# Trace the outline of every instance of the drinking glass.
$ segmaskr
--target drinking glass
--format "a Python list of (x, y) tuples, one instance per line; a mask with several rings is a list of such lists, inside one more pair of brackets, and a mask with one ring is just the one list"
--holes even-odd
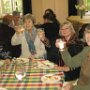
[(26, 75), (24, 63), (22, 60), (16, 60), (15, 63), (15, 75), (18, 80), (21, 81)]
[(59, 49), (60, 51), (64, 51), (65, 46), (65, 42), (61, 39), (58, 40)]
[(4, 60), (0, 60), (0, 74), (3, 75), (5, 71), (5, 66), (4, 68), (5, 64), (4, 66)]
[(38, 35), (40, 39), (40, 40), (44, 41), (45, 37), (45, 33), (43, 28), (39, 28), (38, 31)]

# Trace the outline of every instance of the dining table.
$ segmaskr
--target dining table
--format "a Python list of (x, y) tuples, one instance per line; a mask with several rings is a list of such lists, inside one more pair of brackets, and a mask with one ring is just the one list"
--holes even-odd
[[(40, 59), (36, 59), (34, 60), (29, 60), (29, 61), (24, 63), (24, 65), (26, 73), (25, 77), (21, 80), (18, 80), (15, 75), (15, 60), (12, 60), (11, 63), (6, 65), (4, 70), (2, 74), (0, 74), (0, 87), (5, 88), (7, 90), (62, 90), (63, 82), (64, 78), (63, 80), (64, 75), (63, 72), (58, 70), (53, 67), (55, 66), (49, 67), (49, 65), (43, 62), (47, 61), (49, 62), (51, 61)], [(42, 80), (45, 75), (47, 76), (49, 76), (47, 75), (56, 76), (60, 77), (58, 81), (56, 82), (53, 81), (55, 80), (52, 80), (48, 82), (44, 82), (44, 80)], [(42, 62), (42, 65), (38, 67), (38, 64), (41, 64)], [(45, 68), (45, 64), (46, 66), (48, 68)], [(51, 64), (54, 65), (54, 64), (55, 63)], [(50, 76), (49, 78), (51, 78)]]

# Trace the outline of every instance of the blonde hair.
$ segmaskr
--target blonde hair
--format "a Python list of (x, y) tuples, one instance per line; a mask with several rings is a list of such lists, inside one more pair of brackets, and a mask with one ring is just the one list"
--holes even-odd
[(65, 22), (61, 24), (60, 29), (64, 26), (66, 25), (71, 29), (72, 35), (76, 34), (76, 33), (71, 22), (67, 21), (65, 21)]

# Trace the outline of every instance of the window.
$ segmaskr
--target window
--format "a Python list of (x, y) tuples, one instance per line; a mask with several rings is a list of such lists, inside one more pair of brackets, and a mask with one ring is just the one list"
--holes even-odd
[(87, 7), (87, 13), (86, 11), (85, 15), (90, 15), (90, 0), (84, 0), (84, 3)]
[(90, 9), (90, 0), (85, 0), (85, 3), (88, 9), (89, 11)]
[(7, 13), (12, 14), (13, 11), (16, 10), (20, 11), (22, 14), (22, 9), (23, 11), (22, 6), (22, 0), (0, 0), (0, 16), (7, 14)]

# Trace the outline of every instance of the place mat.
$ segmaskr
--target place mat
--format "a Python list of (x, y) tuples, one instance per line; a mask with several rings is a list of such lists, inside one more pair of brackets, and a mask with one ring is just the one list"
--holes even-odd
[(27, 58), (16, 58), (16, 60), (21, 60), (25, 63), (28, 63), (29, 61), (29, 59)]

